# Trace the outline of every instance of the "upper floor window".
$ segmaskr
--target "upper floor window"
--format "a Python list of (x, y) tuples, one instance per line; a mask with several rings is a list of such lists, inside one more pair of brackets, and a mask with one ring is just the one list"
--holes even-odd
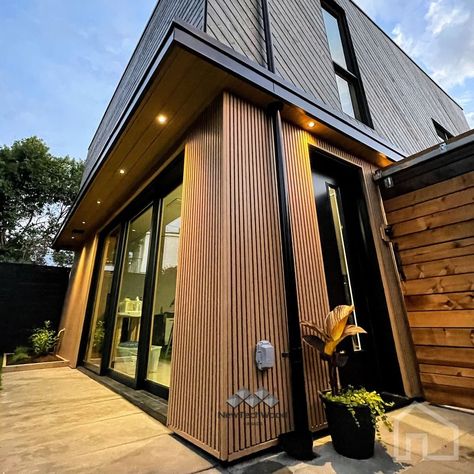
[(440, 142), (444, 142), (453, 137), (454, 136), (443, 127), (439, 124), (436, 121), (432, 120), (436, 133)]
[(360, 76), (349, 35), (348, 29), (343, 11), (337, 6), (327, 2), (322, 2), (322, 8), (323, 18), (327, 36), (329, 48), (336, 76), (336, 82), (342, 109), (345, 113), (358, 120), (372, 126), (364, 93), (362, 87)]

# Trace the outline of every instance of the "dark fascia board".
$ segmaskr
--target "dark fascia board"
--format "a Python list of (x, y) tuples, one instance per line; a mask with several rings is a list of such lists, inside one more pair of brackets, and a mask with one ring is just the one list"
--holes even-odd
[(134, 93), (108, 139), (101, 150), (77, 197), (53, 242), (52, 247), (56, 248), (57, 240), (99, 171), (105, 162), (108, 155), (117, 141), (152, 82), (153, 78), (158, 71), (160, 66), (173, 47), (181, 47), (230, 74), (275, 97), (275, 101), (280, 101), (303, 110), (308, 115), (353, 140), (359, 142), (372, 149), (384, 155), (392, 161), (398, 161), (406, 157), (405, 153), (378, 135), (364, 124), (355, 121), (335, 110), (289, 83), (273, 73), (199, 30), (179, 20), (175, 20), (171, 25), (152, 62), (141, 78)]
[(377, 134), (367, 126), (334, 109), (301, 90), (274, 73), (254, 62), (199, 30), (179, 20), (174, 20), (174, 38), (177, 43), (191, 52), (231, 74), (253, 85), (274, 96), (275, 100), (279, 100), (291, 106), (298, 107), (320, 122), (356, 141), (361, 143), (385, 155), (393, 161), (398, 161), (406, 157), (406, 153)]
[(406, 158), (383, 169), (377, 171), (374, 177), (374, 181), (379, 181), (413, 167), (424, 163), (429, 160), (435, 159), (441, 155), (448, 154), (463, 147), (471, 145), (474, 143), (474, 130), (471, 130), (462, 134), (452, 138), (445, 142), (441, 143), (437, 146), (428, 148), (428, 149)]

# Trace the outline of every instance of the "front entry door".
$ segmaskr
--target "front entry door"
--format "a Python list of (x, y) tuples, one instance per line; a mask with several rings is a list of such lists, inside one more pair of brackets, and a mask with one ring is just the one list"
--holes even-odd
[(329, 300), (331, 308), (343, 304), (354, 305), (355, 309), (352, 323), (361, 326), (369, 333), (345, 339), (341, 346), (349, 353), (349, 363), (339, 371), (342, 385), (362, 386), (384, 392), (402, 394), (403, 388), (397, 359), (371, 231), (368, 222), (368, 215), (361, 184), (361, 175), (357, 168), (319, 153), (314, 153), (312, 159), (313, 181), (324, 264)]

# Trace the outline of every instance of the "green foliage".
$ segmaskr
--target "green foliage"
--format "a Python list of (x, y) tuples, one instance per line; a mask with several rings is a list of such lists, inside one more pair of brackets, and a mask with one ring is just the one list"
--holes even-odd
[(93, 347), (98, 353), (102, 353), (103, 344), (105, 336), (105, 325), (103, 320), (98, 320), (95, 328), (93, 340)]
[(55, 331), (51, 327), (51, 321), (45, 321), (43, 327), (35, 329), (30, 337), (30, 341), (32, 345), (33, 352), (37, 355), (43, 355), (47, 354), (52, 351), (58, 339)]
[(61, 251), (55, 254), (50, 248), (52, 241), (76, 196), (78, 191), (83, 170), (83, 163), (68, 157), (56, 157), (51, 154), (46, 144), (36, 136), (13, 142), (12, 147), (4, 146), (0, 149), (0, 261), (45, 264), (52, 259), (56, 264), (64, 266), (72, 264), (72, 254)]
[(336, 395), (329, 393), (324, 394), (324, 397), (328, 400), (344, 404), (352, 415), (357, 425), (359, 425), (354, 408), (366, 406), (370, 409), (372, 423), (376, 431), (378, 439), (381, 439), (378, 423), (380, 419), (388, 429), (392, 432), (392, 424), (388, 419), (385, 413), (385, 408), (393, 406), (393, 402), (391, 403), (385, 402), (378, 393), (374, 391), (370, 392), (363, 388), (356, 389), (350, 386)]
[(29, 354), (31, 350), (29, 347), (23, 346), (19, 346), (15, 348), (14, 354), (10, 357), (9, 362), (12, 364), (17, 364), (29, 359), (30, 355)]

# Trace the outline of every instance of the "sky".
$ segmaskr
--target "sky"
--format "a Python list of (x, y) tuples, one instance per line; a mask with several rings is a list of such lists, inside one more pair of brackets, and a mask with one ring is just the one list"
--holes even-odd
[[(85, 159), (90, 142), (157, 0), (0, 0), (0, 50), (2, 54), (0, 65), (0, 145), (11, 145), (14, 140), (36, 135), (45, 140), (53, 154), (60, 156), (68, 155), (78, 159)], [(353, 0), (463, 107), (471, 126), (474, 127), (474, 0)]]

